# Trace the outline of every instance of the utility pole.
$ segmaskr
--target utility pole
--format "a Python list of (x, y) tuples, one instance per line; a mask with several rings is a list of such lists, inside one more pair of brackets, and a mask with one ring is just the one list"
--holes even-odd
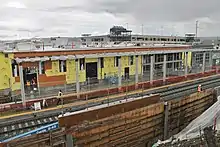
[(198, 32), (198, 19), (196, 22), (196, 40), (197, 42)]
[(144, 32), (143, 27), (144, 29), (144, 27), (143, 23), (141, 26), (142, 32), (142, 36)]

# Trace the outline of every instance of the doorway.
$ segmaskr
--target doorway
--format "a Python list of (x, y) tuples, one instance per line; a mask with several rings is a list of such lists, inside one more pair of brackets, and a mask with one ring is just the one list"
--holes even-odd
[(35, 90), (39, 87), (37, 87), (38, 83), (37, 82), (38, 80), (37, 71), (35, 67), (33, 68), (24, 68), (23, 71), (23, 78), (25, 86), (26, 91), (29, 92), (33, 90)]
[[(86, 77), (87, 83), (91, 84), (98, 83), (98, 75), (97, 66), (97, 62), (93, 62), (91, 63), (86, 63)], [(89, 82), (88, 80), (89, 78)]]
[(129, 79), (129, 67), (126, 67), (124, 70), (124, 75), (125, 79)]

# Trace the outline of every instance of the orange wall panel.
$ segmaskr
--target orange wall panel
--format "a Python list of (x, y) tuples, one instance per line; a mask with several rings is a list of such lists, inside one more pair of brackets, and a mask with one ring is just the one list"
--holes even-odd
[(18, 76), (19, 77), (15, 77), (15, 82), (20, 82), (20, 77)]
[(39, 63), (37, 62), (23, 62), (22, 64), (23, 68), (32, 67), (38, 67), (39, 65)]
[(39, 83), (40, 87), (54, 86), (57, 85), (64, 85), (66, 82), (66, 77), (65, 75), (55, 76), (49, 76), (49, 77), (45, 75), (39, 75)]
[(52, 69), (52, 62), (50, 61), (46, 61), (45, 64), (45, 70), (49, 70)]

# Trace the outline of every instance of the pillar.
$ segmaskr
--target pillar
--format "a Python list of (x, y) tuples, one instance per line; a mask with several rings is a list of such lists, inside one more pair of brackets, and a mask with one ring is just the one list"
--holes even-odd
[(164, 102), (164, 140), (168, 139), (168, 121), (169, 111), (169, 107), (168, 102)]
[(64, 72), (64, 61), (62, 59), (61, 64), (61, 72)]
[(141, 74), (143, 78), (144, 75), (144, 55), (141, 55)]
[(121, 85), (121, 57), (118, 57), (118, 86), (120, 89)]
[(101, 65), (100, 57), (99, 59), (98, 57), (97, 66), (98, 79), (102, 79)]
[(66, 147), (73, 147), (73, 138), (71, 134), (67, 134), (66, 137)]
[(206, 61), (206, 53), (204, 51), (203, 56), (203, 60), (202, 73), (205, 73)]
[(18, 76), (17, 71), (18, 66), (16, 65), (15, 65), (14, 69), (13, 73), (14, 71), (14, 76), (17, 77)]
[(136, 61), (135, 62), (136, 66), (135, 64), (135, 83), (138, 84), (138, 71), (139, 61), (138, 63), (139, 59), (138, 61), (138, 55), (136, 55), (135, 58)]
[(212, 52), (210, 52), (209, 59), (209, 64), (212, 71), (212, 65), (213, 67), (212, 63), (213, 64), (212, 56)]
[(167, 55), (165, 53), (164, 55), (163, 68), (163, 82), (167, 81), (166, 80), (167, 68)]
[(188, 54), (189, 53), (185, 52), (185, 71), (184, 69), (185, 73), (185, 77), (187, 77), (188, 71)]
[(26, 107), (25, 92), (24, 84), (23, 73), (23, 68), (21, 64), (19, 67), (20, 84), (21, 84), (21, 94), (23, 107)]
[(41, 76), (42, 72), (42, 66), (40, 65), (42, 65), (40, 60), (39, 63), (39, 73)]
[(154, 60), (155, 58), (154, 57), (156, 56), (152, 55), (151, 56), (150, 70), (150, 83), (153, 84), (154, 76)]
[(79, 75), (79, 63), (77, 58), (75, 61), (76, 75), (76, 92), (79, 93), (80, 92), (80, 88)]

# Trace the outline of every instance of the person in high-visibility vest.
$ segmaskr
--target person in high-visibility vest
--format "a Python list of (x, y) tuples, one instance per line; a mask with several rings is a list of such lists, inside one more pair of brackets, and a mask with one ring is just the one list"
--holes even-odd
[(201, 85), (199, 85), (197, 90), (198, 92), (202, 92), (202, 88)]

